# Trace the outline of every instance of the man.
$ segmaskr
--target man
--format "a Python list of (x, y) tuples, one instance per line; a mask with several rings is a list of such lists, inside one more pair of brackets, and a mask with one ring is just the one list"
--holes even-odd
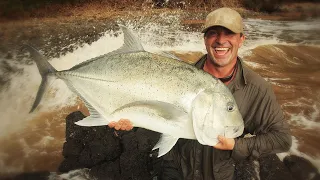
[[(220, 142), (213, 147), (201, 145), (195, 140), (180, 139), (171, 151), (164, 156), (161, 167), (160, 179), (186, 179), (195, 180), (199, 179), (210, 180), (230, 180), (234, 179), (235, 161), (247, 159), (255, 159), (266, 154), (283, 152), (288, 150), (291, 145), (291, 137), (288, 126), (284, 120), (283, 112), (277, 102), (271, 86), (260, 76), (246, 67), (238, 56), (238, 50), (242, 45), (245, 39), (243, 32), (243, 22), (239, 13), (229, 8), (220, 8), (208, 14), (203, 31), (204, 35), (204, 41), (207, 52), (195, 65), (197, 68), (202, 69), (215, 77), (219, 78), (230, 90), (233, 94), (245, 123), (245, 128), (243, 136), (235, 139), (231, 139), (220, 136), (218, 138)], [(131, 129), (130, 124), (125, 120), (121, 120), (118, 124), (110, 122), (109, 126), (119, 129)], [(244, 134), (250, 134), (250, 138), (244, 138)]]

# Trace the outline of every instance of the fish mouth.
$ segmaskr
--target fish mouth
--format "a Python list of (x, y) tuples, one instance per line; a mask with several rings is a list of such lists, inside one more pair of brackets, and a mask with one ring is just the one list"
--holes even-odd
[(242, 135), (244, 130), (244, 125), (239, 125), (241, 126), (225, 126), (224, 131), (225, 129), (224, 134), (224, 136), (228, 138), (234, 138), (238, 137)]

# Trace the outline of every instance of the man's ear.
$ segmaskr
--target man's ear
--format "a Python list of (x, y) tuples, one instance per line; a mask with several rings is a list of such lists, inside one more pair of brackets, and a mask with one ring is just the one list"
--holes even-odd
[(239, 46), (240, 48), (243, 44), (246, 38), (245, 35), (242, 34), (242, 36), (240, 36), (240, 41)]

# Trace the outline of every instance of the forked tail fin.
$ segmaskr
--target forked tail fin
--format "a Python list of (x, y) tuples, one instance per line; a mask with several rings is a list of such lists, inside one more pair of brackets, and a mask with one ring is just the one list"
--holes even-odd
[(31, 56), (36, 63), (37, 66), (40, 74), (42, 78), (42, 80), (37, 93), (36, 98), (29, 113), (33, 112), (40, 102), (47, 86), (48, 84), (48, 74), (57, 72), (57, 70), (47, 61), (43, 55), (38, 52), (35, 48), (29, 45), (23, 45), (23, 49), (25, 49), (29, 51)]

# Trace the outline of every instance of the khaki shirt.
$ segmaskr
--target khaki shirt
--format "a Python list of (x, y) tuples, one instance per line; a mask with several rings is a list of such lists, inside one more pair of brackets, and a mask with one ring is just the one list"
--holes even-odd
[[(283, 152), (289, 150), (292, 142), (290, 132), (288, 125), (284, 119), (283, 113), (280, 106), (277, 102), (275, 95), (270, 84), (256, 73), (243, 64), (242, 60), (238, 56), (238, 69), (235, 77), (227, 86), (232, 93), (236, 101), (241, 114), (244, 120), (245, 128), (242, 137), (248, 133), (255, 136), (248, 138), (236, 138), (234, 149), (231, 151), (214, 149), (213, 147), (201, 145), (195, 140), (180, 139), (171, 151), (163, 157), (162, 173), (159, 179), (188, 179), (193, 180), (202, 179), (207, 180), (234, 179), (235, 161), (246, 159), (255, 159), (267, 154)], [(205, 54), (195, 65), (198, 69), (203, 69), (206, 58)]]

